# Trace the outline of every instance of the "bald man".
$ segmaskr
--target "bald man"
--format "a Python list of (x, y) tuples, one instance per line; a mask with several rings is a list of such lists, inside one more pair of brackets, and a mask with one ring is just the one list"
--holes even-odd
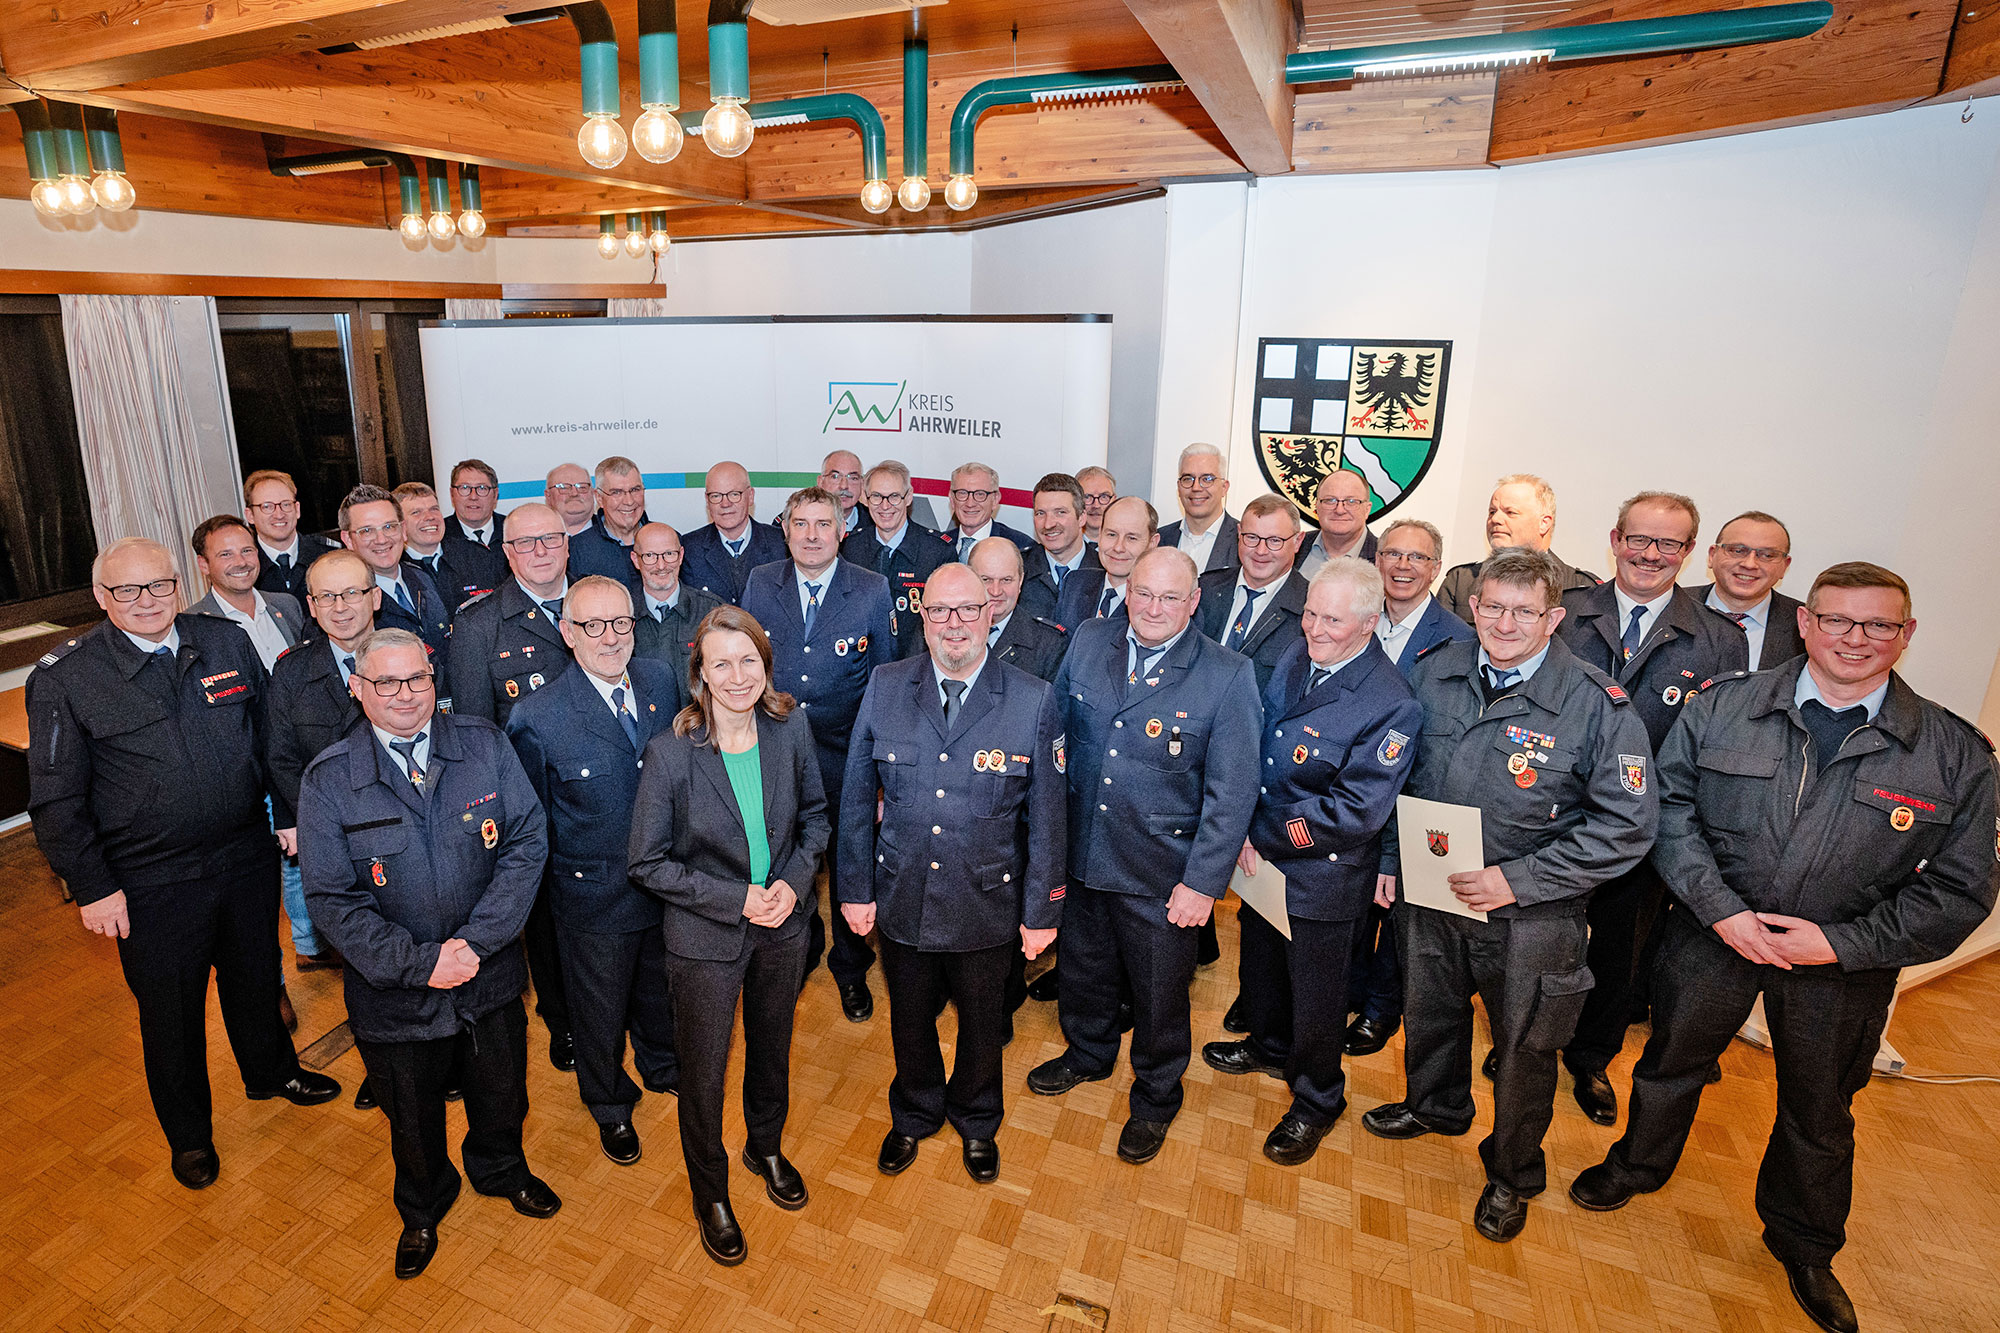
[(683, 535), (683, 580), (690, 586), (712, 594), (731, 604), (739, 604), (751, 569), (789, 556), (783, 533), (754, 519), (756, 492), (748, 472), (739, 462), (725, 461), (712, 465), (705, 477), (705, 505), (709, 523)]

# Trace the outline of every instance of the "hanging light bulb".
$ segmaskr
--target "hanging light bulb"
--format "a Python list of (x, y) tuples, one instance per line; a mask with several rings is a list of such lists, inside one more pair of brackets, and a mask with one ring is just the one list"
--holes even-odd
[(894, 193), (885, 179), (873, 179), (865, 182), (860, 193), (860, 201), (865, 211), (875, 215), (887, 211), (894, 199)]
[(97, 173), (91, 183), (91, 191), (97, 205), (110, 212), (121, 212), (131, 209), (136, 199), (136, 191), (127, 177), (121, 172), (108, 170)]
[(599, 169), (608, 169), (619, 164), (625, 156), (627, 148), (626, 134), (615, 115), (601, 112), (589, 115), (578, 131), (577, 142), (580, 153), (587, 164)]
[(902, 209), (909, 212), (921, 212), (928, 208), (932, 195), (931, 186), (926, 178), (917, 176), (904, 177), (897, 191), (897, 199)]
[(717, 98), (702, 119), (704, 142), (716, 156), (733, 157), (742, 155), (751, 146), (754, 136), (754, 122), (742, 98), (724, 96)]
[(657, 105), (646, 105), (635, 122), (632, 131), (632, 145), (642, 158), (652, 163), (666, 163), (678, 156), (684, 146), (685, 132), (678, 119), (670, 108)]
[(650, 234), (649, 243), (651, 251), (656, 255), (662, 255), (667, 252), (671, 244), (671, 237), (662, 227), (655, 230)]
[(607, 260), (615, 259), (620, 252), (621, 242), (616, 230), (616, 215), (600, 216), (600, 232), (596, 242), (597, 250), (601, 257)]
[(88, 181), (80, 175), (64, 175), (58, 181), (64, 212), (75, 215), (90, 214), (96, 207), (96, 201)]
[(427, 238), (428, 234), (425, 218), (422, 213), (413, 211), (403, 214), (399, 226), (400, 233), (405, 242), (412, 245), (422, 245)]
[[(485, 234), (487, 226), (482, 209), (483, 200), (479, 177), (479, 169), (476, 164), (464, 163), (459, 166), (460, 202), (462, 210), (457, 219), (458, 233), (468, 240), (476, 240)], [(445, 206), (449, 207), (448, 195)]]
[(45, 216), (60, 217), (67, 213), (60, 184), (54, 179), (37, 180), (31, 190), (31, 200), (36, 210)]
[(457, 227), (459, 234), (470, 240), (476, 240), (485, 234), (487, 225), (482, 212), (475, 209), (467, 209), (458, 216)]
[(627, 232), (624, 239), (623, 246), (625, 252), (629, 257), (638, 258), (648, 253), (648, 240), (646, 235), (643, 231), (634, 229)]
[(950, 175), (945, 190), (945, 199), (948, 206), (955, 211), (964, 211), (971, 208), (977, 201), (978, 191), (975, 181), (970, 173)]
[(440, 210), (430, 213), (427, 229), (430, 238), (442, 244), (450, 242), (456, 234), (456, 225), (450, 212)]

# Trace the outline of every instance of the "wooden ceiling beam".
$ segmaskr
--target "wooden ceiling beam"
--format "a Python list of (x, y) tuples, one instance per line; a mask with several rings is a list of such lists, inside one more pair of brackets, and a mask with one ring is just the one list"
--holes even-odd
[(2000, 5), (1979, 0), (1967, 0), (1956, 20), (1938, 100), (1956, 100), (2000, 94)]
[(1284, 60), (1297, 46), (1300, 16), (1291, 0), (1125, 0), (1130, 10), (1187, 84), (1244, 167), (1258, 175), (1283, 174), (1293, 169), (1294, 94), (1284, 79)]
[(104, 0), (0, 0), (0, 61), (11, 78), (40, 92), (80, 91), (172, 75), (234, 62), (294, 53), (547, 7), (548, 0), (153, 0), (107, 12)]
[[(1649, 143), (1672, 142), (1894, 109), (1934, 96), (1940, 87), (1957, 0), (1848, 0), (1821, 31), (1808, 38), (1720, 50), (1547, 65), (1502, 72), (1495, 103), (1490, 158), (1496, 163), (1585, 154)], [(1736, 0), (1614, 0), (1563, 15), (1563, 24), (1583, 24), (1736, 7)]]

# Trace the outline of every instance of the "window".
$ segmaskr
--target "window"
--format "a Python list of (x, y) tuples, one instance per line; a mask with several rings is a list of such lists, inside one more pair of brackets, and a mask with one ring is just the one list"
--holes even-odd
[[(21, 604), (88, 587), (96, 547), (58, 303), (52, 298), (0, 298), (0, 605)], [(4, 616), (0, 624), (18, 623), (19, 616)]]

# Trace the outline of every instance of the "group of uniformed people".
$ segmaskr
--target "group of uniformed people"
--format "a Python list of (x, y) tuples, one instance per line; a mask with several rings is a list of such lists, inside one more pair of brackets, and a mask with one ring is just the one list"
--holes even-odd
[[(1041, 1096), (1110, 1077), (1127, 1030), (1134, 1078), (1117, 1155), (1143, 1164), (1165, 1147), (1193, 1049), (1190, 981), (1217, 953), (1212, 912), (1236, 875), (1282, 875), (1287, 932), (1243, 906), (1237, 997), (1201, 1056), (1215, 1071), (1282, 1078), (1293, 1100), (1263, 1145), (1273, 1162), (1304, 1164), (1346, 1107), (1343, 1057), (1372, 1055), (1405, 1027), (1406, 1096), (1361, 1118), (1378, 1137), (1463, 1134), (1471, 1127), (1475, 994), (1487, 1010), (1494, 1112), (1475, 1227), (1495, 1242), (1517, 1236), (1539, 1191), (1560, 1066), (1591, 1121), (1617, 1123), (1608, 1070), (1634, 1017), (1651, 1014), (1624, 1136), (1569, 1189), (1580, 1207), (1609, 1210), (1667, 1183), (1721, 1052), (1761, 994), (1776, 1047), (1780, 1111), (1757, 1186), (1766, 1237), (1807, 1313), (1829, 1330), (1857, 1326), (1830, 1262), (1843, 1242), (1854, 1155), (1850, 1099), (1866, 1081), (1900, 968), (1949, 954), (1995, 903), (1995, 761), (1975, 729), (1913, 693), (1893, 671), (1916, 626), (1903, 580), (1862, 562), (1821, 572), (1803, 606), (1774, 591), (1791, 562), (1785, 525), (1760, 511), (1730, 519), (1707, 550), (1713, 584), (1678, 586), (1700, 528), (1693, 500), (1650, 490), (1622, 505), (1609, 534), (1616, 575), (1607, 584), (1552, 555), (1555, 495), (1538, 477), (1503, 477), (1488, 506), (1488, 555), (1442, 572), (1438, 529), (1409, 518), (1370, 532), (1367, 481), (1345, 469), (1323, 480), (1310, 535), (1287, 500), (1264, 494), (1230, 516), (1222, 452), (1195, 444), (1180, 456), (1174, 524), (1097, 467), (1036, 482), (1032, 534), (999, 523), (1000, 476), (977, 462), (952, 473), (948, 528), (918, 523), (908, 469), (836, 450), (773, 525), (757, 522), (749, 472), (727, 461), (706, 473), (707, 525), (684, 535), (647, 517), (641, 470), (625, 457), (550, 471), (542, 499), (497, 515), (498, 476), (477, 459), (453, 467), (448, 517), (430, 486), (357, 487), (339, 505), (339, 544), (301, 532), (291, 478), (253, 473), (242, 518), (214, 517), (191, 540), (212, 591), (186, 613), (169, 553), (139, 538), (106, 547), (92, 574), (106, 622), (44, 657), (28, 683), (36, 835), (94, 931), (115, 937), (139, 1010), (148, 1084), (183, 1185), (215, 1180), (203, 1022), (211, 966), (247, 1094), (314, 1104), (341, 1092), (290, 1047), (275, 926), (280, 881), (300, 966), (344, 966), (348, 1018), (368, 1076), (356, 1100), (386, 1112), (396, 1167), (397, 1276), (422, 1272), (461, 1182), (444, 1145), (446, 1100), (464, 1099), (472, 1186), (538, 1218), (561, 1206), (523, 1156), (527, 988), (613, 1162), (637, 1161), (640, 1089), (674, 1094), (701, 1243), (722, 1264), (748, 1253), (730, 1204), (721, 1107), (736, 1010), (744, 1015), (744, 1162), (780, 1207), (805, 1207), (809, 1189), (783, 1152), (792, 1014), (806, 975), (824, 955), (848, 1020), (868, 1021), (879, 949), (896, 1066), (878, 1169), (895, 1175), (949, 1122), (973, 1181), (998, 1177), (1003, 1050), (1025, 998), (1055, 999), (1066, 1048), (1027, 1076)], [(1461, 913), (1414, 905), (1401, 894), (1400, 794), (1480, 809), (1483, 868), (1449, 876)], [(954, 1066), (946, 1072), (936, 1020), (957, 1008)]]

